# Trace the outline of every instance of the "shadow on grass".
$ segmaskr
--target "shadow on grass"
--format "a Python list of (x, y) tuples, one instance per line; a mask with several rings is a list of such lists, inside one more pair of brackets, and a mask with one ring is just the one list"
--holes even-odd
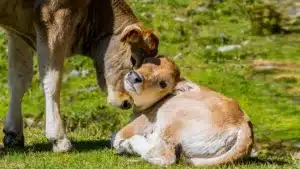
[[(71, 152), (69, 153), (76, 152), (84, 152), (102, 149), (111, 148), (110, 141), (111, 140), (92, 140), (88, 141), (74, 141), (72, 142), (73, 148)], [(38, 143), (36, 144), (31, 145), (24, 147), (26, 148), (19, 148), (15, 149), (9, 148), (11, 149), (5, 149), (4, 154), (6, 154), (12, 152), (26, 153), (43, 152), (52, 152), (52, 145), (49, 143)]]
[(77, 151), (82, 152), (86, 151), (90, 151), (100, 149), (111, 148), (110, 140), (98, 140), (94, 141), (82, 141), (72, 142), (74, 147), (74, 150)]
[[(69, 153), (76, 152), (85, 152), (104, 149), (108, 149), (111, 148), (110, 141), (111, 140), (91, 140), (89, 141), (74, 141), (72, 142), (73, 146), (73, 150)], [(283, 158), (274, 157), (274, 156), (270, 158), (252, 157), (248, 158), (234, 162), (234, 164), (245, 165), (253, 165), (251, 164), (260, 165), (276, 165), (281, 166), (289, 164), (290, 163), (286, 160), (281, 159)], [(0, 156), (4, 156), (11, 153), (32, 153), (47, 152), (52, 153), (52, 145), (49, 143), (40, 143), (32, 145), (24, 147), (26, 148), (20, 149), (5, 149), (5, 151), (1, 153), (0, 152)], [(127, 154), (123, 156), (133, 156), (128, 154)]]

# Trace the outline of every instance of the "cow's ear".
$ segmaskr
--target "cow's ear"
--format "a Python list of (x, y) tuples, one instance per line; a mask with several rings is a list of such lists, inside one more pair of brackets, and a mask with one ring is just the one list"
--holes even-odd
[(143, 30), (142, 32), (142, 36), (145, 44), (147, 45), (149, 51), (150, 50), (156, 50), (158, 48), (159, 42), (159, 38), (151, 31), (153, 30), (148, 29), (147, 30)]
[(137, 25), (135, 24), (131, 24), (133, 25), (126, 26), (121, 35), (121, 37), (120, 41), (123, 42), (131, 44), (137, 43), (141, 40), (142, 36), (142, 32), (141, 28)]

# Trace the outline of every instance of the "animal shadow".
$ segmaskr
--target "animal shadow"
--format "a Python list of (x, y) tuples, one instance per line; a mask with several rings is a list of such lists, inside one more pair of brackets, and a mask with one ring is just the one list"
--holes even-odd
[[(86, 141), (72, 141), (73, 148), (71, 152), (69, 153), (76, 152), (84, 152), (96, 150), (103, 149), (111, 148), (110, 140), (88, 140)], [(3, 148), (4, 151), (1, 152), (0, 155), (4, 155), (10, 152), (20, 152), (24, 153), (41, 152), (51, 152), (52, 150), (52, 144), (50, 143), (36, 143), (38, 144), (34, 144), (27, 146), (24, 147), (26, 148)]]

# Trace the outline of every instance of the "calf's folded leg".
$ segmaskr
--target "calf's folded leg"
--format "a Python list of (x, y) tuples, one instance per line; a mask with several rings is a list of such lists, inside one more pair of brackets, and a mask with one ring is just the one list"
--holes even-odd
[(139, 155), (144, 159), (149, 162), (160, 166), (167, 166), (171, 164), (176, 162), (175, 146), (174, 148), (174, 146), (167, 143), (159, 138), (152, 141), (147, 140), (145, 137), (139, 135), (135, 135), (129, 139), (128, 140), (129, 147), (132, 151), (133, 152)]
[(118, 153), (132, 153), (130, 149), (128, 149), (127, 143), (125, 140), (130, 138), (135, 135), (142, 135), (146, 127), (150, 124), (147, 117), (144, 115), (142, 115), (138, 117), (124, 127), (118, 132), (114, 134), (113, 134), (111, 142), (112, 146), (116, 149)]

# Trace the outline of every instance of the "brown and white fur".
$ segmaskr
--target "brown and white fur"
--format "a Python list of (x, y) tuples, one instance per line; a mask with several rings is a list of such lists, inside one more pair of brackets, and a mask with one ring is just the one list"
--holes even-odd
[(3, 140), (5, 146), (9, 147), (24, 146), (23, 126), (21, 108), (23, 95), (27, 90), (31, 81), (33, 72), (33, 59), (34, 51), (37, 52), (40, 76), (43, 84), (46, 106), (46, 136), (52, 144), (55, 151), (61, 152), (70, 150), (71, 145), (67, 137), (61, 116), (60, 99), (61, 81), (63, 73), (64, 61), (67, 57), (77, 54), (89, 56), (94, 61), (99, 85), (103, 89), (107, 88), (108, 94), (108, 102), (118, 107), (125, 108), (130, 108), (130, 99), (125, 93), (122, 80), (124, 76), (133, 66), (138, 67), (141, 63), (144, 57), (148, 57), (155, 56), (157, 52), (158, 39), (151, 31), (144, 28), (125, 0), (0, 0), (0, 26), (6, 30), (8, 35), (8, 57), (9, 67), (8, 71), (10, 94), (9, 110), (7, 114), (4, 129), (5, 136)]
[(145, 63), (138, 69), (127, 74), (124, 80), (125, 88), (134, 101), (134, 113), (135, 117), (132, 122), (127, 125), (114, 135), (112, 141), (113, 147), (120, 153), (135, 153), (139, 155), (148, 162), (159, 165), (164, 166), (174, 163), (181, 155), (189, 162), (195, 165), (214, 165), (232, 162), (248, 155), (252, 149), (253, 139), (252, 125), (247, 115), (243, 113), (236, 101), (233, 100), (206, 88), (180, 78), (180, 73), (175, 64), (169, 59), (163, 57), (145, 59)]

